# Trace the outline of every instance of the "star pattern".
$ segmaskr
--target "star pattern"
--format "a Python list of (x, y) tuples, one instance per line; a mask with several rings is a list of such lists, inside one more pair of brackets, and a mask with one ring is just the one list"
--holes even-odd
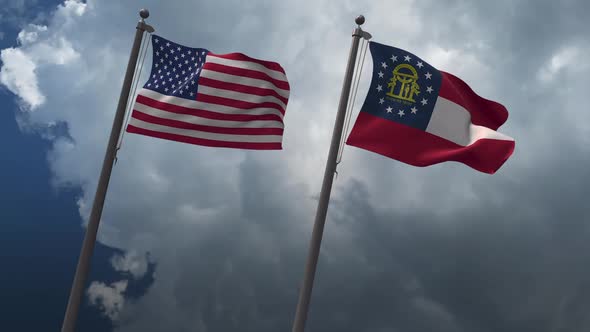
[[(378, 67), (374, 74), (375, 85), (373, 85), (374, 93), (377, 97), (374, 101), (378, 108), (378, 112), (387, 118), (406, 124), (414, 126), (420, 126), (429, 117), (433, 109), (434, 99), (438, 90), (438, 76), (433, 75), (439, 75), (435, 70), (433, 74), (433, 67), (411, 54), (398, 49), (398, 50), (389, 55), (384, 58), (378, 58), (374, 60)], [(392, 70), (399, 64), (399, 59), (403, 59), (402, 63), (410, 64), (418, 71), (419, 77), (418, 83), (420, 87), (420, 93), (414, 96), (416, 101), (412, 102), (404, 101), (388, 95), (391, 87)], [(430, 80), (430, 84), (426, 84), (425, 80)]]
[(152, 75), (146, 83), (144, 87), (163, 94), (194, 100), (196, 93), (196, 84), (204, 64), (208, 51), (204, 49), (186, 47), (172, 43), (158, 36), (153, 37), (154, 52), (152, 73), (157, 73)]

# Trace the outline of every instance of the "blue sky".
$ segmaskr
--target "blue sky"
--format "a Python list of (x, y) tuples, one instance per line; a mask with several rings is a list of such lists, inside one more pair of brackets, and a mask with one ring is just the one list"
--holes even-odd
[[(486, 175), (452, 162), (419, 169), (358, 149), (346, 147), (332, 194), (307, 331), (402, 332), (424, 331), (463, 332), (578, 332), (590, 329), (590, 267), (590, 226), (586, 207), (590, 127), (584, 107), (590, 72), (587, 15), (590, 4), (584, 0), (544, 1), (383, 0), (217, 1), (44, 1), (4, 1), (1, 8), (0, 129), (3, 145), (0, 233), (2, 264), (1, 330), (57, 330), (60, 325), (96, 184), (140, 8), (148, 7), (157, 34), (187, 46), (202, 47), (217, 53), (238, 52), (281, 63), (291, 86), (282, 151), (264, 152), (206, 148), (126, 134), (109, 188), (79, 329), (85, 331), (149, 332), (154, 331), (269, 331), (290, 330), (343, 76), (354, 19), (360, 12), (367, 17), (364, 27), (375, 41), (410, 51), (437, 68), (460, 76), (481, 96), (504, 103), (511, 115), (500, 131), (517, 140), (514, 155), (494, 176)], [(371, 59), (367, 57), (352, 118), (356, 117), (370, 79)]]
[[(0, 91), (0, 103), (3, 107), (0, 117), (0, 138), (3, 143), (4, 156), (0, 172), (3, 188), (0, 192), (0, 219), (3, 230), (0, 234), (0, 258), (5, 272), (0, 275), (1, 293), (0, 310), (3, 314), (0, 323), (2, 330), (23, 331), (60, 330), (84, 232), (76, 201), (81, 194), (79, 188), (74, 187), (57, 189), (51, 185), (51, 173), (47, 161), (47, 154), (51, 147), (51, 141), (34, 132), (24, 132), (19, 129), (15, 116), (20, 110), (12, 94), (4, 88)], [(25, 2), (18, 8), (5, 7), (3, 15), (10, 15), (12, 20), (0, 19), (0, 30), (4, 33), (0, 43), (1, 48), (16, 46), (16, 38), (22, 23), (36, 18), (42, 22), (42, 17), (55, 9), (59, 1), (41, 3)], [(111, 282), (125, 274), (113, 270), (109, 261), (112, 256), (123, 252), (98, 243), (94, 253), (91, 279)], [(113, 328), (111, 320), (104, 316), (98, 308), (85, 301), (80, 314), (78, 329), (86, 331), (107, 331)], [(150, 284), (150, 275), (129, 286), (126, 293), (132, 297), (138, 297)], [(63, 124), (51, 129), (53, 133), (67, 135), (67, 127)]]

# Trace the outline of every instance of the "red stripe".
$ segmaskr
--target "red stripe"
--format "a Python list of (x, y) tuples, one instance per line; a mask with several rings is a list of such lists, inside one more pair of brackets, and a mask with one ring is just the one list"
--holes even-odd
[(280, 89), (286, 90), (290, 90), (289, 82), (276, 79), (264, 73), (258, 71), (247, 69), (229, 66), (224, 65), (210, 62), (206, 62), (203, 66), (203, 70), (207, 70), (238, 76), (252, 78), (267, 81), (271, 83)]
[(481, 139), (468, 146), (464, 147), (427, 132), (378, 117), (361, 111), (351, 133), (346, 142), (349, 145), (359, 147), (411, 165), (422, 167), (448, 161), (454, 161), (462, 163), (482, 172), (492, 174), (496, 172), (512, 154), (516, 143), (511, 141), (488, 139)]
[(222, 134), (241, 135), (283, 135), (283, 128), (244, 128), (242, 127), (236, 128), (218, 127), (202, 125), (185, 122), (177, 120), (167, 119), (154, 116), (135, 110), (133, 110), (132, 117), (139, 120), (146, 122), (175, 128)]
[(240, 142), (233, 142), (210, 140), (179, 135), (159, 132), (136, 127), (132, 125), (128, 125), (126, 131), (130, 133), (134, 133), (168, 140), (181, 142), (198, 145), (213, 147), (219, 147), (243, 149), (262, 150), (282, 150), (282, 143), (262, 143)]
[(275, 109), (279, 111), (284, 115), (285, 111), (281, 106), (275, 103), (269, 102), (255, 103), (227, 98), (198, 93), (197, 96), (197, 101), (214, 104), (221, 105), (243, 109), (262, 108), (271, 108)]
[(217, 54), (215, 54), (210, 52), (206, 55), (233, 60), (243, 61), (247, 61), (259, 64), (269, 69), (280, 72), (285, 74), (284, 69), (278, 63), (274, 62), (257, 59), (253, 58), (241, 53)]
[(461, 106), (471, 113), (471, 121), (473, 124), (487, 127), (496, 130), (508, 119), (508, 111), (504, 106), (496, 102), (483, 98), (478, 95), (463, 81), (459, 78), (451, 74), (441, 71), (442, 79), (439, 96), (449, 100)]
[(283, 123), (281, 117), (275, 114), (264, 114), (260, 115), (244, 114), (228, 114), (186, 107), (167, 103), (152, 99), (148, 97), (139, 94), (136, 100), (137, 102), (160, 110), (180, 114), (187, 114), (209, 119), (233, 121), (278, 121)]
[(253, 95), (262, 96), (271, 96), (275, 97), (287, 105), (288, 99), (281, 96), (274, 90), (233, 83), (225, 81), (221, 81), (205, 77), (199, 77), (199, 85), (209, 86), (210, 87), (227, 90), (239, 92)]

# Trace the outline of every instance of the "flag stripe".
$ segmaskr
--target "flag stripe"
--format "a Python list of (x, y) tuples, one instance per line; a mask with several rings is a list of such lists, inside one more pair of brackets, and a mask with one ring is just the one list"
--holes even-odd
[(270, 76), (265, 73), (254, 70), (243, 68), (228, 66), (215, 63), (208, 62), (203, 65), (202, 76), (207, 75), (207, 71), (212, 71), (229, 74), (236, 76), (246, 77), (256, 79), (264, 80), (270, 82), (278, 88), (285, 90), (290, 90), (290, 86), (285, 80), (281, 79), (276, 79)]
[(250, 69), (268, 73), (271, 76), (283, 81), (287, 81), (284, 69), (277, 63), (252, 58), (241, 53), (221, 54), (216, 54), (209, 52), (205, 61), (223, 64), (231, 66)]
[(496, 131), (508, 119), (508, 111), (504, 106), (496, 102), (483, 98), (478, 95), (461, 79), (451, 74), (441, 71), (442, 77), (442, 81), (439, 96), (449, 100), (461, 106), (471, 113), (471, 122), (474, 124), (487, 127)]
[(140, 103), (136, 103), (134, 109), (135, 110), (147, 114), (161, 118), (182, 121), (195, 124), (207, 126), (213, 126), (229, 128), (241, 127), (246, 128), (254, 128), (258, 127), (263, 128), (283, 128), (283, 123), (279, 121), (261, 121), (257, 120), (249, 121), (240, 121), (222, 120), (206, 118), (191, 114), (171, 112), (161, 109), (151, 107)]
[(287, 107), (285, 104), (274, 96), (264, 96), (254, 95), (249, 93), (245, 93), (232, 90), (228, 90), (221, 88), (216, 88), (205, 85), (199, 85), (197, 100), (200, 100), (199, 95), (205, 95), (214, 96), (224, 98), (231, 99), (236, 101), (254, 103), (271, 103), (283, 110)]
[(197, 138), (219, 141), (231, 142), (234, 141), (257, 143), (274, 143), (281, 142), (282, 136), (280, 135), (247, 135), (243, 134), (239, 135), (207, 132), (198, 130), (179, 128), (169, 126), (146, 122), (136, 118), (132, 117), (129, 122), (129, 124), (139, 128), (171, 134)]
[(138, 110), (134, 110), (132, 117), (139, 120), (149, 123), (171, 127), (175, 128), (192, 130), (204, 132), (237, 135), (283, 135), (283, 128), (247, 127), (237, 127), (215, 126), (205, 125), (197, 123), (194, 121), (188, 121), (181, 115), (176, 118), (167, 118), (154, 116), (150, 114), (142, 112)]
[[(246, 109), (220, 105), (206, 103), (199, 101), (180, 98), (173, 96), (163, 95), (155, 91), (147, 89), (140, 90), (141, 100), (145, 100), (146, 97), (156, 101), (158, 100), (165, 103), (179, 106), (190, 109), (200, 110), (226, 114), (235, 115), (245, 114), (246, 115), (276, 115), (276, 117), (271, 117), (268, 119), (277, 120), (277, 116), (279, 121), (283, 119), (283, 113), (277, 109), (271, 108), (254, 108)], [(240, 119), (235, 121), (241, 121)]]
[(285, 90), (277, 87), (271, 81), (256, 78), (252, 78), (243, 76), (238, 76), (210, 70), (203, 70), (199, 79), (208, 78), (220, 81), (233, 82), (239, 84), (258, 87), (266, 89), (270, 89), (275, 91), (279, 95), (286, 99), (290, 96), (289, 90)]
[(207, 86), (213, 88), (227, 90), (247, 94), (254, 95), (253, 98), (257, 98), (254, 96), (269, 97), (274, 97), (285, 108), (288, 98), (283, 97), (274, 90), (270, 89), (240, 84), (234, 82), (217, 80), (206, 77), (199, 77), (199, 86)]
[[(389, 157), (411, 165), (423, 167), (447, 161), (454, 161), (463, 163), (481, 172), (492, 174), (496, 172), (512, 154), (515, 146), (515, 141), (488, 139), (480, 139), (465, 147), (422, 130), (391, 121), (384, 120), (367, 112), (360, 112), (354, 127), (346, 143), (367, 150)], [(396, 144), (391, 142), (401, 142)]]
[[(236, 121), (283, 121), (280, 117), (275, 114), (235, 114), (221, 113), (214, 111), (210, 111), (206, 109), (196, 109), (168, 103), (149, 98), (142, 95), (138, 95), (137, 102), (148, 106), (170, 112), (182, 114), (188, 114), (205, 118), (221, 120)], [(201, 103), (198, 105), (209, 105), (205, 103)], [(211, 105), (213, 107), (218, 107), (218, 105)]]
[(246, 101), (237, 100), (213, 95), (208, 95), (203, 93), (199, 93), (197, 97), (197, 101), (220, 105), (229, 106), (243, 109), (264, 108), (273, 108), (279, 111), (284, 114), (284, 109), (280, 107), (277, 103), (267, 102), (258, 103)]
[(151, 130), (146, 129), (134, 126), (133, 124), (129, 124), (127, 128), (127, 132), (134, 133), (157, 138), (204, 146), (217, 147), (262, 150), (282, 150), (282, 143), (278, 142), (263, 143), (241, 142), (237, 142), (219, 141), (199, 138), (179, 135)]
[(471, 121), (471, 114), (462, 106), (444, 98), (439, 97), (436, 102), (433, 112), (427, 127), (426, 131), (462, 146), (466, 146), (482, 138), (488, 138), (504, 140), (513, 140), (512, 138), (484, 126), (474, 125)]

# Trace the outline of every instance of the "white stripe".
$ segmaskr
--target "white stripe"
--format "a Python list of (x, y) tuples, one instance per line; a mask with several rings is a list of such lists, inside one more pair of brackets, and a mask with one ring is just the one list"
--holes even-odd
[(270, 89), (275, 91), (281, 96), (288, 99), (291, 91), (278, 88), (272, 82), (264, 80), (246, 77), (233, 75), (205, 69), (203, 69), (200, 76), (221, 81), (225, 81), (255, 87)]
[(159, 132), (184, 136), (205, 139), (218, 141), (233, 142), (260, 143), (277, 143), (282, 141), (282, 135), (240, 135), (222, 134), (205, 132), (193, 130), (175, 128), (146, 122), (131, 117), (129, 124), (139, 128)]
[(178, 114), (157, 109), (140, 103), (136, 103), (133, 109), (143, 113), (160, 118), (180, 121), (188, 123), (208, 126), (230, 128), (284, 128), (283, 123), (276, 121), (261, 121), (257, 120), (253, 121), (234, 121), (210, 119), (188, 114)]
[(198, 89), (198, 94), (203, 94), (236, 100), (239, 101), (244, 101), (254, 103), (258, 103), (269, 102), (274, 103), (281, 107), (283, 110), (287, 107), (282, 101), (277, 98), (273, 96), (260, 96), (251, 94), (228, 90), (215, 88), (203, 85), (200, 85)]
[(273, 114), (278, 116), (283, 120), (283, 115), (279, 110), (272, 108), (264, 108), (242, 109), (221, 105), (206, 103), (194, 100), (190, 100), (173, 96), (165, 95), (149, 89), (140, 89), (139, 94), (149, 98), (170, 104), (193, 109), (197, 109), (226, 114), (237, 114), (258, 115)]
[(264, 73), (273, 78), (279, 80), (287, 82), (287, 76), (281, 72), (270, 69), (260, 64), (254, 62), (238, 60), (235, 60), (218, 57), (214, 55), (208, 54), (206, 58), (205, 62), (214, 63), (239, 68), (252, 70)]
[(472, 144), (481, 138), (513, 141), (515, 139), (483, 126), (475, 125), (471, 123), (471, 115), (465, 108), (445, 98), (439, 97), (436, 101), (432, 116), (425, 131), (433, 134), (453, 142), (462, 146), (466, 146)]

